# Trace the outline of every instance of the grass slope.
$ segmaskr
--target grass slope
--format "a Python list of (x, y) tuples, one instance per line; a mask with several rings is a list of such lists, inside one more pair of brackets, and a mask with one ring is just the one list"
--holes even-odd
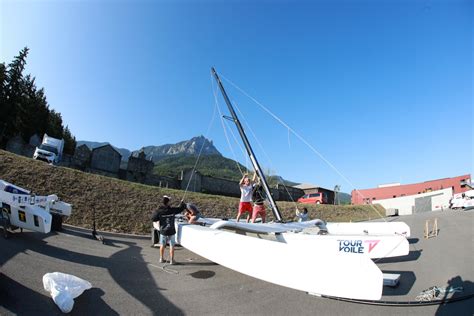
[[(7, 181), (41, 195), (56, 194), (64, 201), (73, 204), (73, 213), (66, 223), (91, 229), (93, 209), (96, 209), (97, 228), (101, 230), (130, 233), (148, 234), (150, 230), (150, 218), (152, 211), (158, 206), (162, 195), (171, 195), (175, 204), (184, 197), (186, 202), (193, 202), (202, 210), (205, 216), (235, 218), (239, 200), (235, 198), (188, 192), (185, 196), (185, 191), (153, 187), (87, 173), (67, 168), (51, 166), (43, 162), (20, 156), (0, 150), (0, 179)], [(374, 209), (368, 206), (339, 206), (335, 211), (331, 205), (306, 205), (310, 212), (311, 218), (319, 218), (329, 221), (357, 221), (379, 217)], [(288, 202), (280, 202), (279, 206), (285, 219), (291, 219), (294, 215), (295, 204)], [(378, 212), (385, 213), (380, 207)], [(270, 220), (274, 217), (268, 214)]]

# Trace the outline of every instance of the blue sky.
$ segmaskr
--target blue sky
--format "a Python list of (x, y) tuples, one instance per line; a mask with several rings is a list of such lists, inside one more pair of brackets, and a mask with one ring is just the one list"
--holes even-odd
[[(230, 151), (219, 121), (215, 120), (210, 132), (206, 133), (215, 108), (209, 70), (212, 66), (267, 107), (301, 135), (338, 169), (338, 174), (311, 150), (249, 99), (224, 80), (228, 92), (263, 146), (263, 151), (249, 131), (249, 138), (262, 165), (287, 179), (330, 187), (340, 183), (344, 192), (391, 182), (409, 183), (473, 173), (473, 1), (463, 1), (288, 1), (3, 1), (0, 5), (0, 62), (10, 62), (23, 46), (30, 47), (27, 72), (36, 76), (39, 87), (44, 87), (51, 107), (62, 113), (64, 120), (78, 140), (108, 141), (119, 147), (137, 149), (143, 146), (178, 142), (198, 135), (207, 135), (224, 155), (246, 164), (246, 160), (234, 142), (236, 157)], [(219, 94), (219, 104), (226, 113), (223, 100)]]

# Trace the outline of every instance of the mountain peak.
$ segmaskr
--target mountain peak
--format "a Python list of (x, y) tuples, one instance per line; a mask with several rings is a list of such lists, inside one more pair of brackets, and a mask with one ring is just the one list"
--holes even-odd
[(143, 147), (139, 150), (132, 153), (134, 156), (138, 154), (139, 151), (144, 151), (147, 157), (155, 162), (167, 157), (174, 156), (197, 156), (202, 149), (201, 155), (221, 155), (219, 151), (214, 147), (213, 142), (202, 135), (191, 138), (191, 139), (183, 141), (174, 144), (169, 144), (158, 146), (149, 146)]

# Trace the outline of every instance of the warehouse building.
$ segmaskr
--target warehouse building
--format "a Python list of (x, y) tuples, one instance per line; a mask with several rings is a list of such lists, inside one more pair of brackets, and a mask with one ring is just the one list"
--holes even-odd
[(460, 176), (434, 180), (419, 183), (403, 185), (396, 183), (380, 185), (376, 188), (371, 189), (353, 190), (351, 193), (351, 202), (356, 205), (365, 204), (374, 204), (381, 200), (395, 199), (401, 197), (418, 195), (426, 193), (448, 189), (450, 189), (451, 195), (464, 192), (470, 189), (467, 184), (471, 184), (471, 175), (469, 174)]

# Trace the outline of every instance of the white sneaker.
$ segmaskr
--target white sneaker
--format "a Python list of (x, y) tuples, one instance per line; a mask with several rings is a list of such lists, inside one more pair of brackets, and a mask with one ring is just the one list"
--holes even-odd
[(166, 261), (161, 257), (160, 256), (159, 263), (163, 263)]
[(170, 265), (172, 265), (176, 264), (176, 261), (174, 259), (170, 259)]

